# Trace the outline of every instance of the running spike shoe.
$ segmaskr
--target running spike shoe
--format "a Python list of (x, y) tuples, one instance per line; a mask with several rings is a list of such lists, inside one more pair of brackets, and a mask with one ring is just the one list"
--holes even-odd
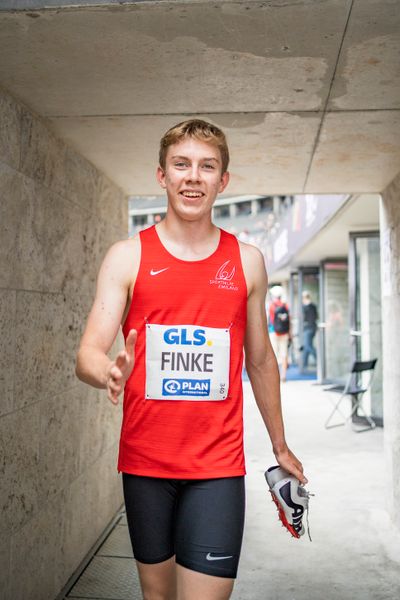
[(297, 479), (279, 466), (272, 466), (265, 473), (265, 477), (269, 487), (272, 498), (277, 507), (280, 520), (293, 537), (299, 538), (304, 534), (305, 530), (303, 523), (303, 517), (305, 512), (307, 512), (307, 521), (308, 535), (311, 542), (308, 520), (309, 498), (311, 494), (304, 489), (299, 483)]

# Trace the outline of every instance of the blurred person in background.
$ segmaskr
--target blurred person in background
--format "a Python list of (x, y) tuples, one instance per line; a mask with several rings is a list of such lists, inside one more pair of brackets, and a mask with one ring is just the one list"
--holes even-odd
[(303, 291), (302, 296), (303, 324), (303, 333), (302, 356), (302, 363), (301, 368), (302, 372), (306, 370), (308, 366), (308, 360), (310, 355), (314, 358), (315, 364), (317, 360), (316, 350), (313, 344), (313, 342), (317, 328), (317, 324), (318, 314), (316, 305), (312, 301), (311, 296), (309, 291)]
[(278, 363), (282, 382), (286, 382), (286, 376), (288, 365), (288, 352), (291, 339), (291, 328), (289, 306), (282, 301), (283, 291), (281, 286), (277, 285), (270, 288), (270, 293), (272, 300), (269, 309), (269, 321), (271, 332), (271, 341)]

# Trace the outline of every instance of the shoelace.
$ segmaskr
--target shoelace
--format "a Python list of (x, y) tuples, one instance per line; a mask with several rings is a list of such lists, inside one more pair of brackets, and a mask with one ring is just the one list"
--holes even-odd
[[(300, 485), (299, 486), (298, 490), (300, 495), (304, 497), (305, 497), (309, 500), (311, 496), (315, 496), (315, 494), (308, 492), (305, 488)], [(310, 541), (312, 542), (311, 533), (310, 535), (309, 515), (309, 501), (307, 504), (306, 515), (307, 533)]]

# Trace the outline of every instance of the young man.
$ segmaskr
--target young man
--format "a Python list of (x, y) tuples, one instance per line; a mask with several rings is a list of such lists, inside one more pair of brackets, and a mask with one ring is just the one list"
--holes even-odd
[[(277, 364), (269, 341), (264, 307), (267, 283), (263, 257), (255, 247), (237, 241), (235, 237), (215, 227), (211, 220), (211, 209), (218, 193), (223, 192), (229, 181), (228, 167), (229, 155), (224, 133), (216, 127), (201, 120), (190, 120), (174, 126), (162, 137), (157, 178), (168, 197), (168, 210), (164, 220), (131, 239), (117, 243), (109, 250), (99, 271), (96, 296), (81, 343), (77, 360), (77, 375), (90, 385), (107, 389), (108, 398), (115, 404), (124, 389), (124, 408), (118, 468), (122, 474), (128, 523), (144, 598), (150, 600), (225, 600), (230, 597), (239, 559), (244, 519), (244, 464), (242, 434), (242, 354), (245, 346), (246, 365), (256, 400), (270, 437), (277, 462), (302, 482), (306, 482), (301, 464), (286, 444), (282, 419)], [(106, 356), (122, 324), (126, 348), (112, 361)]]
[(289, 343), (291, 339), (291, 326), (289, 309), (286, 303), (282, 301), (283, 290), (281, 286), (277, 285), (269, 289), (273, 300), (269, 309), (269, 321), (272, 326), (272, 344), (280, 369), (280, 375), (282, 382), (286, 381), (286, 377), (288, 366)]

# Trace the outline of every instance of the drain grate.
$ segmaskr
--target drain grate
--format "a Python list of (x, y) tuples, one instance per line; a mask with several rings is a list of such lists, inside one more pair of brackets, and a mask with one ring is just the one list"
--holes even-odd
[(67, 600), (72, 600), (72, 598), (81, 598), (101, 600), (140, 600), (142, 597), (135, 563), (133, 558), (95, 556), (84, 571), (67, 596)]
[(112, 531), (96, 554), (98, 556), (109, 556), (118, 557), (133, 558), (133, 554), (128, 529), (126, 526), (118, 524)]
[(131, 547), (125, 512), (119, 511), (81, 563), (80, 567), (77, 569), (55, 600), (141, 600), (142, 598), (138, 574)]

